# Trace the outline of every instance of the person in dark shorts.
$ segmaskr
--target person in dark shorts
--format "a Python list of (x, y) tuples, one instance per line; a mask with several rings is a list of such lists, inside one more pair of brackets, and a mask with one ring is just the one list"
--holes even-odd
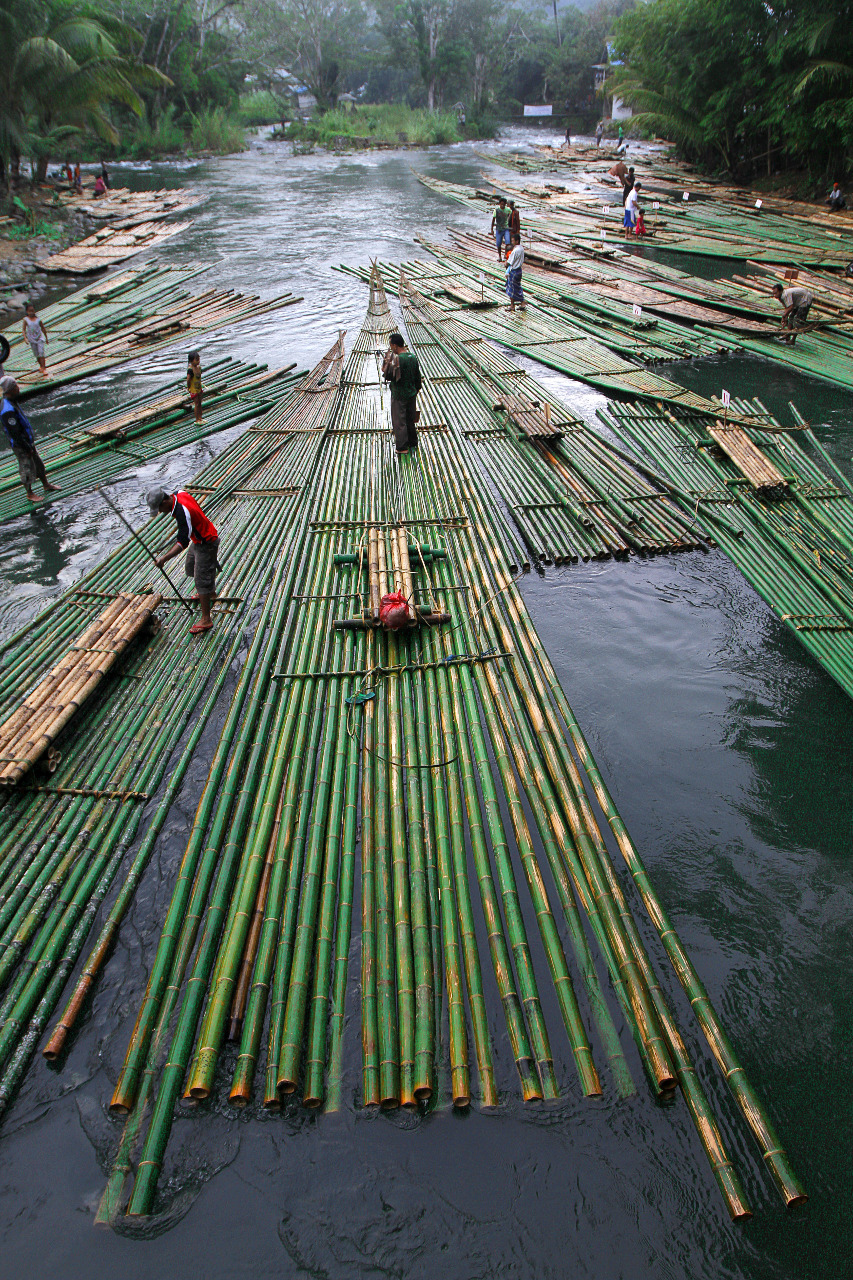
[(19, 386), (13, 377), (7, 375), (0, 378), (2, 397), (0, 404), (0, 419), (18, 464), (20, 476), (30, 502), (40, 501), (33, 491), (33, 484), (38, 479), (46, 492), (56, 491), (59, 486), (50, 483), (43, 463), (36, 449), (32, 425), (18, 404)]
[(409, 448), (417, 448), (417, 395), (422, 385), (420, 369), (417, 357), (407, 350), (403, 337), (398, 333), (392, 333), (389, 340), (389, 347), (383, 358), (382, 375), (389, 384), (391, 395), (391, 415), (392, 429), (398, 454), (405, 454)]
[(198, 601), (201, 607), (201, 620), (190, 628), (191, 634), (198, 635), (212, 629), (211, 605), (215, 600), (216, 573), (219, 567), (217, 555), (220, 543), (217, 529), (205, 515), (193, 497), (185, 491), (170, 493), (158, 486), (145, 495), (153, 519), (157, 514), (171, 514), (175, 519), (177, 527), (176, 541), (168, 550), (155, 558), (155, 563), (161, 567), (169, 560), (186, 551), (185, 574), (194, 579)]
[[(775, 284), (772, 288), (772, 292), (776, 299), (781, 302), (784, 308), (783, 320), (787, 328), (793, 331), (802, 327), (806, 324), (809, 311), (814, 300), (813, 295), (810, 291), (800, 286), (792, 285), (785, 289), (779, 284)], [(796, 341), (796, 331), (784, 337), (785, 342), (793, 345)]]

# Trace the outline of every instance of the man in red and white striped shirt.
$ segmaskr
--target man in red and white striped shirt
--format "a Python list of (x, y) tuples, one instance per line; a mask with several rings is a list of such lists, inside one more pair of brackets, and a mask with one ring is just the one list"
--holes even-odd
[(194, 579), (197, 595), (201, 608), (201, 620), (191, 627), (191, 633), (197, 635), (212, 629), (211, 606), (216, 599), (215, 590), (216, 574), (218, 567), (217, 554), (219, 547), (218, 531), (188, 492), (180, 491), (171, 494), (161, 488), (155, 488), (145, 496), (153, 518), (158, 514), (170, 514), (174, 516), (177, 526), (176, 542), (164, 553), (154, 559), (160, 567), (169, 560), (186, 551), (185, 573)]

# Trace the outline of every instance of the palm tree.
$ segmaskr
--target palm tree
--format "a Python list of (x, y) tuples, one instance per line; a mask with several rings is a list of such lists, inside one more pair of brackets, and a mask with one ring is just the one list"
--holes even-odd
[(139, 115), (145, 107), (138, 91), (142, 87), (169, 85), (171, 81), (153, 68), (132, 59), (136, 35), (130, 27), (111, 16), (99, 13), (85, 0), (48, 0), (39, 7), (24, 4), (22, 0), (0, 0), (0, 35), (4, 50), (4, 74), (0, 83), (0, 178), (15, 174), (22, 154), (32, 154), (36, 162), (36, 179), (43, 179), (50, 159), (68, 136), (88, 128), (104, 141), (114, 143), (119, 138), (108, 108), (118, 104)]

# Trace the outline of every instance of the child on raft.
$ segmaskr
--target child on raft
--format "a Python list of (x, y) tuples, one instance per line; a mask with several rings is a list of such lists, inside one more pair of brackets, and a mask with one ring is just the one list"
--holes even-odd
[(187, 390), (193, 405), (195, 420), (199, 424), (203, 422), (202, 411), (202, 372), (199, 351), (193, 351), (188, 354), (187, 383)]
[(28, 303), (22, 325), (22, 333), (38, 363), (41, 376), (46, 377), (46, 366), (45, 347), (48, 337), (47, 332), (32, 303)]

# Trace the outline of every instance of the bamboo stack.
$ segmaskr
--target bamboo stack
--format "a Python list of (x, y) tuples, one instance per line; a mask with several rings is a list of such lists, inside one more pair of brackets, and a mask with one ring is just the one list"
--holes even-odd
[(724, 420), (718, 420), (708, 427), (708, 434), (729, 458), (739, 473), (745, 477), (756, 491), (766, 496), (782, 493), (788, 486), (787, 479), (750, 438), (742, 427), (735, 424), (730, 425)]
[(121, 593), (92, 624), (75, 639), (68, 651), (25, 697), (19, 707), (0, 726), (0, 784), (7, 785), (17, 783), (51, 746), (64, 727), (100, 684), (106, 674), (153, 615), (162, 598), (157, 592), (142, 596)]
[[(740, 1219), (750, 1212), (712, 1108), (624, 894), (586, 790), (594, 791), (735, 1100), (787, 1205), (803, 1200), (802, 1190), (691, 962), (662, 909), (536, 634), (510, 574), (500, 514), (453, 432), (425, 429), (417, 453), (395, 458), (375, 350), (396, 327), (374, 268), (369, 313), (347, 361), (301, 502), (295, 553), (269, 601), (275, 620), (255, 644), (240, 676), (227, 754), (217, 758), (204, 788), (112, 1105), (127, 1120), (97, 1220), (136, 1218), (153, 1212), (177, 1106), (214, 1098), (244, 1108), (254, 1095), (273, 1113), (294, 1095), (308, 1108), (336, 1110), (352, 1090), (368, 1108), (422, 1107), (447, 1098), (457, 1107), (498, 1107), (511, 1082), (525, 1101), (558, 1097), (567, 1070), (581, 1096), (634, 1093), (632, 1062), (646, 1071), (653, 1098), (682, 1094), (730, 1213)], [(336, 629), (332, 623), (371, 598), (382, 563), (374, 529), (396, 530), (396, 540), (446, 551), (418, 570), (439, 607), (458, 614), (456, 625), (408, 633)], [(359, 1083), (346, 1077), (343, 1053), (351, 995), (357, 1003), (361, 1045)], [(361, 965), (350, 972), (352, 929), (360, 919)], [(634, 1040), (623, 1045), (613, 1018), (617, 1007)]]

